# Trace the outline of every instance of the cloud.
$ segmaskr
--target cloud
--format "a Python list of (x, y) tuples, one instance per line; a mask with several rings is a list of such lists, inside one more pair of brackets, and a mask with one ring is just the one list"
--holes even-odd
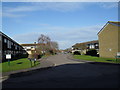
[(51, 25), (49, 24), (42, 23), (38, 25), (45, 27), (43, 26), (47, 26), (47, 27)]
[(82, 8), (83, 6), (83, 4), (81, 3), (71, 2), (73, 3), (68, 2), (70, 3), (64, 2), (49, 2), (51, 3), (46, 2), (46, 3), (39, 2), (37, 3), (27, 3), (27, 4), (23, 6), (9, 7), (3, 7), (3, 9), (7, 12), (12, 12), (10, 13), (15, 12), (28, 12), (32, 11), (45, 10), (52, 10), (59, 11), (63, 12), (76, 10)]
[(2, 16), (6, 17), (15, 18), (27, 16), (22, 14), (16, 14), (10, 13), (4, 12), (6, 13), (2, 13)]
[(14, 40), (15, 40), (19, 43), (35, 43), (33, 42), (37, 41), (37, 37), (39, 37), (39, 34), (37, 33), (32, 32), (32, 33), (19, 34), (14, 36), (13, 35)]
[[(120, 0), (34, 0), (34, 2), (118, 2)], [(1, 0), (4, 2), (33, 2), (33, 0)]]
[(15, 12), (26, 12), (27, 10), (27, 12), (31, 11), (35, 11), (40, 9), (39, 8), (38, 6), (34, 6), (30, 5), (28, 6), (27, 4), (26, 6), (22, 6), (10, 7), (3, 7), (3, 9), (7, 12), (12, 12), (10, 13)]
[(62, 49), (70, 48), (71, 46), (72, 45), (76, 42), (71, 42), (68, 40), (62, 40), (64, 41), (59, 41), (58, 44), (59, 44), (59, 48)]
[(106, 9), (117, 8), (118, 6), (118, 2), (112, 2), (106, 3), (108, 2), (101, 2), (103, 3), (99, 3), (99, 6)]
[(80, 9), (82, 9), (84, 7), (82, 3), (78, 3), (74, 2), (70, 3), (72, 2), (66, 3), (68, 2), (52, 2), (48, 3), (31, 3), (36, 6), (36, 5), (39, 6), (39, 10), (52, 10), (62, 12), (69, 12), (74, 11)]
[[(64, 13), (67, 12), (71, 12), (79, 10), (85, 9), (85, 7), (89, 7), (89, 6), (93, 5), (93, 3), (89, 3), (87, 2), (88, 3), (80, 2), (33, 2), (35, 3), (31, 2), (27, 2), (26, 4), (25, 2), (25, 5), (20, 4), (20, 5), (12, 7), (10, 6), (3, 6), (3, 16), (8, 17), (13, 17), (11, 18), (16, 17), (23, 17), (28, 15), (25, 15), (27, 11), (28, 12), (42, 11), (45, 10), (56, 11)], [(111, 8), (118, 7), (118, 3), (116, 2), (117, 3), (109, 2), (100, 2), (102, 3), (96, 3), (99, 5), (100, 7), (109, 9)], [(95, 2), (94, 5), (95, 4), (96, 4)], [(24, 16), (23, 14), (24, 12)]]
[(64, 13), (67, 12), (71, 12), (83, 9), (88, 5), (89, 5), (88, 3), (84, 3), (80, 2), (82, 3), (76, 2), (33, 2), (35, 3), (31, 2), (27, 2), (27, 3), (22, 4), (24, 5), (20, 4), (17, 4), (19, 5), (12, 7), (14, 6), (10, 6), (12, 4), (9, 4), (9, 6), (6, 6), (3, 4), (3, 9), (2, 13), (3, 11), (3, 16), (8, 17), (13, 17), (11, 18), (16, 17), (21, 17), (26, 16), (28, 15), (24, 15), (28, 12), (43, 11), (47, 10), (51, 11), (55, 11)]
[[(5, 17), (10, 17), (12, 18), (16, 17), (14, 18), (18, 17), (22, 17), (27, 16), (25, 13), (25, 12), (37, 11), (39, 9), (37, 7), (27, 6), (23, 6), (11, 7), (7, 7), (3, 6), (2, 16), (3, 15)], [(24, 13), (23, 13), (23, 12), (24, 12)]]
[[(46, 10), (50, 10), (62, 12), (69, 12), (80, 9), (81, 7), (82, 9), (82, 4), (78, 3), (63, 3), (65, 2), (61, 3), (54, 3), (56, 2), (52, 3), (54, 2), (48, 3), (41, 3), (43, 2), (35, 3), (29, 3), (29, 2), (25, 4), (27, 5), (23, 5), (19, 6), (21, 5), (12, 7), (10, 6), (3, 6), (3, 11), (2, 12), (4, 17), (12, 17), (10, 18), (19, 17), (23, 17), (28, 15), (25, 15), (27, 11), (28, 12), (39, 11)], [(23, 14), (24, 12), (24, 16)]]
[[(43, 34), (46, 35), (50, 37), (52, 41), (57, 41), (59, 45), (60, 48), (63, 49), (68, 48), (75, 44), (76, 43), (84, 42), (93, 40), (97, 40), (97, 35), (98, 31), (102, 28), (103, 25), (95, 25), (93, 26), (84, 27), (80, 28), (82, 27), (76, 28), (70, 28), (64, 27), (63, 30), (61, 30), (59, 29), (53, 32), (50, 28), (50, 31), (48, 32), (42, 32), (38, 31), (40, 32), (37, 31), (37, 33), (33, 32), (24, 34), (20, 34), (13, 37), (14, 39), (15, 40), (19, 42), (20, 43), (35, 43), (33, 42), (38, 40), (36, 39), (41, 35), (39, 34)], [(67, 31), (68, 29), (70, 31)], [(65, 30), (66, 28), (67, 30)], [(65, 32), (62, 32), (63, 31)]]

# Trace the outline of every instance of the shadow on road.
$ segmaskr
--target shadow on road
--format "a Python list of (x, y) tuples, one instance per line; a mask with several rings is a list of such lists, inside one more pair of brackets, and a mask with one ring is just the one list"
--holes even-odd
[(119, 83), (120, 85), (119, 79), (120, 81), (119, 76), (120, 76), (119, 69), (120, 65), (109, 64), (97, 63), (90, 62), (88, 63), (75, 63), (65, 64), (57, 66), (50, 68), (42, 69), (38, 69), (31, 71), (18, 73), (16, 74), (11, 74), (7, 80), (3, 81), (2, 86), (3, 90), (5, 88), (119, 88)]

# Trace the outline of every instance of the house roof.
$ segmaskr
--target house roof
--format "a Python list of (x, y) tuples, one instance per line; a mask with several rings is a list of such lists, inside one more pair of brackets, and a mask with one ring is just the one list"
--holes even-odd
[(110, 24), (115, 24), (119, 26), (120, 24), (120, 22), (108, 21)]
[(21, 46), (33, 46), (40, 45), (44, 45), (41, 43), (37, 44), (21, 44)]
[(21, 45), (14, 40), (12, 39), (7, 35), (0, 31), (0, 35), (3, 36), (9, 40), (10, 40), (16, 44), (21, 46), (22, 47)]
[(103, 27), (97, 34), (97, 35), (102, 31), (103, 31), (104, 28), (109, 24), (119, 27), (120, 27), (120, 22), (110, 21), (108, 21)]
[(98, 43), (98, 40), (92, 40), (94, 41), (83, 42), (86, 44), (94, 43)]
[(72, 47), (77, 46), (80, 47), (78, 46), (89, 44), (94, 43), (98, 43), (98, 40), (92, 40), (94, 41), (90, 41), (81, 43), (75, 43), (77, 44), (73, 45), (74, 46)]

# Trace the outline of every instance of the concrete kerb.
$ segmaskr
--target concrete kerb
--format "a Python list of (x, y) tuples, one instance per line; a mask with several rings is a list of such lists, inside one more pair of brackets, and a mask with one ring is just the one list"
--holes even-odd
[(2, 78), (3, 80), (5, 76), (6, 77), (12, 74), (23, 73), (31, 71), (38, 70), (38, 69), (41, 70), (50, 68), (55, 66), (55, 64), (46, 60), (48, 57), (44, 57), (38, 60), (39, 62), (40, 60), (40, 65), (38, 65), (38, 66), (26, 69), (19, 70), (15, 71), (6, 72), (2, 73)]

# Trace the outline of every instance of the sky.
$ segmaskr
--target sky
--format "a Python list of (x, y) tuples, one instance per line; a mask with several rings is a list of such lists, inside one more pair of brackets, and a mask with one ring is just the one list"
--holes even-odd
[(64, 49), (69, 48), (74, 44), (88, 41), (97, 40), (98, 38), (97, 34), (108, 21), (118, 21), (118, 3), (116, 2), (2, 2), (2, 32), (3, 32), (17, 42), (21, 44), (30, 43), (34, 43), (38, 38), (41, 34), (43, 34), (50, 37), (52, 41), (54, 41), (58, 42), (59, 46), (60, 49)]

